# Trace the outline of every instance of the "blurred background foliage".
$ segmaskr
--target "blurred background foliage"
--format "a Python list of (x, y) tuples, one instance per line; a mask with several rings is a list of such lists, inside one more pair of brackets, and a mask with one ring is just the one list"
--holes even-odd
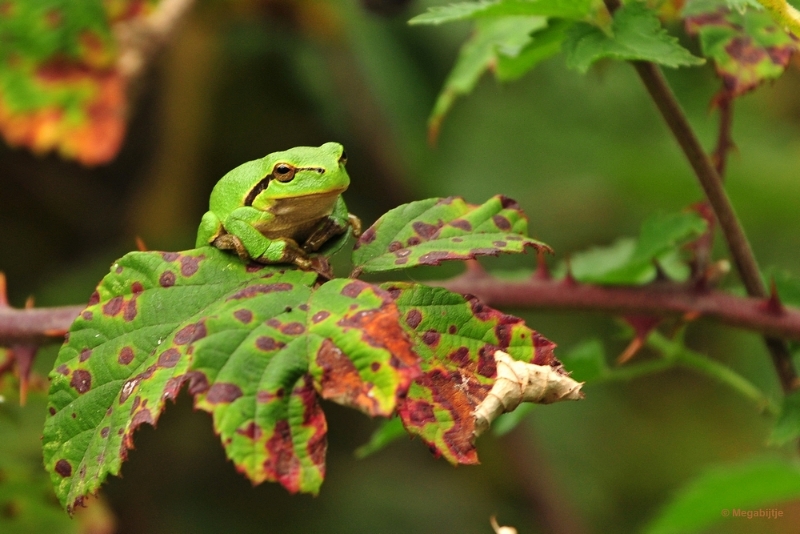
[[(426, 143), (426, 118), (470, 26), (408, 27), (406, 20), (438, 2), (383, 0), (205, 0), (195, 8), (140, 88), (121, 153), (111, 164), (88, 169), (54, 156), (39, 157), (0, 145), (0, 270), (8, 275), (11, 305), (20, 306), (31, 293), (39, 306), (84, 303), (113, 260), (134, 247), (137, 235), (152, 249), (189, 249), (213, 184), (232, 167), (272, 151), (335, 140), (347, 146), (352, 186), (345, 196), (351, 211), (368, 223), (399, 203), (432, 196), (460, 195), (474, 203), (500, 192), (518, 200), (530, 218), (530, 234), (554, 247), (557, 258), (637, 232), (642, 220), (655, 211), (678, 211), (701, 197), (694, 177), (632, 69), (623, 63), (601, 63), (584, 76), (565, 68), (562, 56), (548, 60), (515, 84), (499, 85), (486, 76), (471, 96), (458, 100), (442, 127), (436, 147)], [(193, 412), (188, 396), (168, 408), (157, 429), (141, 428), (121, 478), (111, 479), (103, 491), (122, 533), (284, 532), (380, 533), (488, 532), (490, 515), (525, 532), (639, 532), (681, 485), (713, 466), (765, 455), (787, 456), (791, 449), (766, 448), (771, 422), (737, 394), (698, 375), (676, 370), (627, 382), (589, 384), (586, 401), (536, 408), (509, 435), (479, 439), (481, 466), (455, 468), (431, 456), (420, 443), (403, 439), (366, 460), (355, 460), (353, 450), (366, 441), (377, 422), (328, 403), (329, 432), (328, 476), (319, 497), (291, 496), (274, 483), (254, 488), (227, 463), (206, 414)], [(727, 187), (762, 265), (800, 274), (800, 178), (800, 75), (796, 62), (781, 79), (737, 101), (733, 134), (738, 147), (729, 164)], [(728, 364), (777, 398), (780, 390), (765, 348), (756, 335), (702, 322), (689, 328), (686, 344)], [(598, 336), (611, 357), (625, 348), (619, 324), (611, 318), (595, 315), (504, 310), (518, 314), (565, 351)], [(710, 66), (665, 72), (706, 147), (713, 148), (718, 118), (708, 105), (720, 85)], [(783, 503), (784, 519), (757, 523), (731, 519), (710, 532), (798, 532), (800, 503)], [(481, 261), (488, 268), (532, 268), (531, 255)], [(399, 274), (417, 280), (456, 274), (457, 266)], [(38, 418), (41, 404), (33, 402), (25, 409)], [(37, 364), (47, 370), (47, 354)]]

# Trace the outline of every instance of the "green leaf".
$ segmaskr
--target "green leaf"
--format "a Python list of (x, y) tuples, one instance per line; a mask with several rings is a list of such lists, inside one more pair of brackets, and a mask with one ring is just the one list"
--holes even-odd
[(768, 12), (732, 8), (725, 2), (713, 0), (696, 0), (688, 3), (684, 11), (687, 32), (692, 35), (699, 35), (704, 56), (713, 58), (717, 75), (723, 80), (724, 91), (733, 97), (741, 96), (766, 81), (778, 78), (783, 74), (793, 53), (798, 50), (798, 42), (779, 26)]
[(781, 445), (785, 444), (797, 438), (800, 434), (800, 391), (795, 390), (786, 395), (783, 400), (779, 417), (773, 429), (769, 440), (771, 444)]
[(389, 211), (364, 233), (356, 243), (353, 255), (353, 263), (357, 271), (376, 272), (408, 268), (420, 265), (437, 265), (442, 261), (471, 259), (478, 256), (522, 252), (528, 247), (550, 249), (545, 244), (527, 237), (527, 218), (514, 200), (498, 195), (479, 206), (468, 204), (460, 197), (436, 198), (409, 203)]
[(530, 413), (537, 406), (532, 403), (523, 403), (512, 411), (501, 415), (492, 425), (492, 432), (495, 436), (500, 437), (507, 434), (516, 428), (519, 424), (525, 420)]
[(562, 20), (550, 20), (548, 27), (533, 34), (530, 42), (522, 48), (516, 56), (510, 56), (503, 54), (498, 54), (495, 68), (495, 77), (499, 80), (504, 82), (517, 80), (541, 62), (559, 53), (568, 30), (574, 24), (570, 21)]
[[(685, 486), (672, 501), (668, 503), (644, 532), (648, 534), (672, 534), (700, 532), (716, 524), (743, 518), (759, 519), (758, 512), (767, 513), (763, 508), (773, 504), (800, 498), (800, 469), (793, 463), (775, 459), (756, 459), (741, 464), (716, 468), (700, 476)], [(756, 512), (755, 516), (746, 514)]]
[(428, 11), (411, 19), (408, 24), (428, 24), (435, 25), (455, 21), (493, 17), (516, 16), (542, 16), (546, 17), (580, 19), (589, 14), (591, 6), (591, 0), (484, 0), (475, 2), (465, 2), (441, 6), (430, 7)]
[(452, 463), (474, 464), (478, 462), (474, 442), (474, 411), (493, 386), (496, 374), (495, 351), (503, 350), (517, 360), (560, 368), (560, 364), (553, 354), (554, 344), (526, 326), (522, 319), (502, 313), (483, 304), (472, 296), (464, 297), (444, 289), (409, 283), (388, 283), (383, 285), (395, 298), (406, 325), (415, 340), (415, 351), (419, 354), (422, 373), (410, 387), (406, 398), (397, 408), (407, 432), (419, 436), (429, 447)]
[(477, 21), (472, 35), (462, 46), (457, 59), (438, 97), (428, 122), (429, 135), (433, 140), (437, 137), (442, 120), (452, 106), (458, 96), (470, 93), (474, 88), (481, 75), (489, 68), (496, 63), (501, 55), (516, 57), (531, 40), (530, 34), (547, 26), (545, 17), (532, 17), (516, 16), (486, 19)]
[(566, 370), (570, 372), (570, 376), (577, 381), (589, 381), (603, 378), (609, 375), (609, 368), (606, 361), (606, 357), (604, 348), (601, 342), (597, 339), (593, 339), (582, 343), (563, 354), (561, 359)]
[(379, 427), (375, 430), (367, 443), (356, 449), (355, 454), (357, 458), (362, 459), (379, 451), (398, 439), (407, 435), (407, 433), (399, 417), (394, 417), (380, 423)]
[(8, 400), (0, 404), (0, 511), (0, 531), (5, 534), (54, 533), (63, 534), (89, 531), (81, 516), (76, 521), (69, 518), (57, 504), (51, 485), (46, 474), (41, 467), (41, 429), (46, 409), (44, 395), (32, 392), (25, 407), (20, 407), (15, 400), (19, 392), (10, 390), (7, 379), (0, 387), (0, 393)]
[(602, 29), (587, 23), (576, 23), (569, 32), (563, 48), (567, 54), (567, 65), (584, 73), (593, 63), (604, 57), (619, 60), (632, 60), (651, 61), (669, 67), (691, 66), (703, 64), (705, 60), (694, 56), (687, 50), (679, 45), (677, 39), (669, 35), (662, 27), (655, 13), (642, 2), (634, 1), (624, 5), (615, 12), (609, 33), (605, 33)]
[(111, 25), (117, 21), (143, 15), (154, 2), (83, 0), (78, 2), (67, 0), (5, 0), (0, 17), (0, 102), (0, 131), (10, 145), (25, 146), (39, 153), (54, 149), (85, 164), (107, 163), (117, 152), (124, 134), (126, 109), (125, 81), (116, 66), (117, 46)]
[(117, 262), (98, 288), (88, 307), (74, 323), (51, 374), (50, 411), (44, 430), (44, 458), (60, 500), (70, 510), (98, 488), (108, 474), (117, 474), (133, 443), (133, 432), (144, 422), (155, 426), (167, 399), (174, 399), (186, 382), (198, 408), (211, 412), (229, 459), (255, 483), (277, 480), (289, 490), (316, 493), (323, 479), (327, 428), (317, 395), (374, 415), (390, 415), (418, 371), (410, 340), (399, 325), (400, 314), (389, 293), (359, 280), (335, 279), (315, 289), (316, 273), (243, 263), (231, 255), (209, 246), (181, 253), (130, 253)]
[(637, 241), (627, 238), (618, 240), (609, 247), (595, 248), (575, 255), (571, 258), (570, 265), (572, 275), (576, 280), (587, 283), (610, 284), (630, 284), (641, 285), (653, 281), (657, 275), (657, 264), (666, 275), (682, 281), (689, 273), (688, 268), (676, 258), (680, 247), (701, 235), (707, 229), (707, 223), (701, 216), (693, 212), (669, 214), (656, 214), (644, 221)]
[(775, 284), (780, 299), (783, 304), (800, 308), (800, 280), (786, 271), (772, 270), (768, 272), (769, 277)]

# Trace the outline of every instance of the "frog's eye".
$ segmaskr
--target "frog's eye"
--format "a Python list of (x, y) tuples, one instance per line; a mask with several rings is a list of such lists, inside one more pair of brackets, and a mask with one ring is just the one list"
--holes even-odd
[(274, 178), (280, 182), (284, 182), (283, 183), (291, 181), (295, 177), (296, 168), (288, 164), (284, 163), (279, 163), (274, 166), (272, 174)]
[(347, 160), (347, 155), (344, 149), (338, 161), (339, 164), (343, 166), (346, 164)]

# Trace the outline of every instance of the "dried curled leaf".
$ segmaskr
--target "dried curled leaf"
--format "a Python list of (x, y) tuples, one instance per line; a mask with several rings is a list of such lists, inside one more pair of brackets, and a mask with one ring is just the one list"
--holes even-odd
[(583, 383), (574, 380), (560, 368), (538, 365), (516, 360), (503, 351), (496, 351), (494, 355), (497, 371), (494, 386), (474, 411), (475, 423), (474, 435), (480, 436), (500, 414), (513, 411), (522, 402), (546, 404), (567, 400), (579, 400), (584, 398), (581, 388)]

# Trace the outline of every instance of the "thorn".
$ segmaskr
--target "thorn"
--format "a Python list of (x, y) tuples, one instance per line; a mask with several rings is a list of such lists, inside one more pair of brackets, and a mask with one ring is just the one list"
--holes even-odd
[(478, 261), (474, 259), (470, 259), (465, 261), (466, 269), (465, 276), (472, 277), (482, 277), (486, 275), (486, 271)]
[(566, 263), (566, 274), (564, 278), (562, 283), (567, 286), (575, 286), (579, 284), (574, 277), (572, 272), (571, 265), (571, 260), (568, 255), (565, 261)]
[(775, 315), (779, 315), (784, 314), (785, 310), (778, 294), (776, 285), (774, 279), (771, 279), (770, 294), (769, 298), (762, 302), (758, 307), (764, 312)]
[(534, 273), (533, 278), (536, 280), (540, 280), (542, 281), (549, 280), (552, 278), (546, 259), (546, 251), (541, 248), (537, 250), (537, 267)]
[(26, 300), (24, 307), (24, 308), (29, 310), (30, 309), (34, 308), (35, 301), (35, 297), (31, 294)]
[(647, 338), (652, 331), (664, 320), (660, 317), (648, 315), (633, 315), (623, 317), (623, 320), (634, 329), (634, 338), (618, 358), (616, 364), (621, 364), (626, 362), (632, 358), (644, 345)]
[(38, 347), (34, 345), (16, 345), (10, 350), (16, 362), (20, 386), (20, 406), (24, 406), (26, 403), (32, 364), (36, 354)]
[(144, 241), (140, 236), (136, 236), (135, 239), (137, 250), (141, 252), (145, 252), (149, 250), (148, 249)]
[(0, 271), (0, 307), (8, 307), (7, 290), (7, 284), (6, 277), (4, 272)]
[(48, 337), (62, 337), (66, 335), (68, 331), (67, 329), (48, 329), (43, 331), (43, 334)]
[(639, 337), (634, 337), (624, 351), (620, 355), (617, 359), (616, 362), (617, 365), (621, 365), (625, 363), (635, 356), (642, 347), (643, 347), (644, 343), (643, 339)]

